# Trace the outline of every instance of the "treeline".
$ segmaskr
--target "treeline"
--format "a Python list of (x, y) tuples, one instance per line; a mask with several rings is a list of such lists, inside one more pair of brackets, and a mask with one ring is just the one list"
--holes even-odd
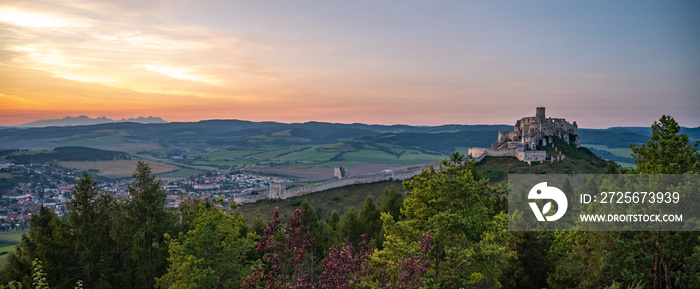
[(85, 147), (70, 146), (68, 147), (58, 147), (49, 152), (30, 153), (28, 154), (24, 153), (20, 154), (10, 155), (5, 158), (10, 159), (15, 163), (19, 164), (42, 163), (49, 163), (55, 161), (96, 161), (129, 159), (129, 155), (123, 152), (109, 151)]
[[(219, 207), (219, 200), (187, 200), (177, 209), (166, 209), (164, 192), (146, 164), (140, 161), (134, 174), (135, 181), (129, 188), (131, 200), (119, 201), (100, 191), (87, 173), (78, 181), (66, 220), (43, 208), (31, 221), (31, 229), (0, 275), (5, 285), (12, 280), (29, 285), (39, 271), (51, 288), (70, 288), (79, 284), (87, 288), (469, 288), (697, 288), (700, 283), (700, 233), (694, 232), (507, 232), (507, 188), (492, 186), (463, 155), (455, 153), (438, 167), (425, 171), (403, 184), (409, 198), (402, 199), (394, 190), (386, 190), (378, 203), (369, 197), (359, 210), (352, 209), (321, 220), (311, 205), (305, 201), (286, 221), (274, 209), (270, 222), (255, 219), (249, 227), (236, 207)], [(678, 126), (672, 118), (664, 116), (653, 128), (652, 141), (632, 148), (637, 166), (635, 170), (623, 169), (621, 173), (676, 174), (700, 172), (700, 155), (685, 135), (678, 135)]]

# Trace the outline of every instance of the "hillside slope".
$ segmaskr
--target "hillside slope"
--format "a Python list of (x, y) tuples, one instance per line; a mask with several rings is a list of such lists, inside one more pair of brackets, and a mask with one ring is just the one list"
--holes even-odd
[(484, 176), (488, 178), (493, 182), (502, 183), (506, 183), (508, 174), (603, 174), (608, 162), (584, 147), (577, 148), (566, 143), (558, 138), (554, 138), (554, 148), (550, 146), (546, 147), (547, 154), (551, 156), (559, 155), (559, 151), (564, 156), (564, 160), (552, 162), (548, 161), (541, 163), (537, 162), (530, 165), (524, 162), (519, 161), (514, 157), (485, 157), (477, 166)]

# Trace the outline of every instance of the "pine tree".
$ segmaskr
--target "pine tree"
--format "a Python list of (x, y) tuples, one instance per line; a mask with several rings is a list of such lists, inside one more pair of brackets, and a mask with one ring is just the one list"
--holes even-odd
[(118, 257), (114, 249), (116, 244), (110, 236), (110, 232), (112, 225), (112, 209), (115, 205), (115, 200), (108, 194), (99, 194), (99, 188), (96, 182), (88, 173), (84, 172), (82, 177), (77, 182), (73, 190), (72, 199), (66, 204), (69, 210), (68, 219), (69, 226), (71, 227), (74, 241), (73, 246), (82, 271), (80, 275), (84, 285), (89, 288), (109, 288), (115, 285), (112, 272), (119, 269), (113, 267), (111, 261)]
[(133, 279), (128, 281), (133, 287), (154, 288), (155, 278), (165, 274), (167, 267), (168, 247), (166, 243), (165, 233), (173, 234), (175, 226), (175, 213), (166, 209), (166, 194), (148, 165), (143, 161), (139, 161), (133, 176), (135, 183), (129, 186), (129, 193), (132, 199), (126, 205), (125, 220), (129, 254), (128, 259), (131, 267), (128, 271)]
[(395, 187), (392, 185), (384, 190), (380, 199), (380, 211), (390, 214), (394, 219), (398, 221), (401, 216), (401, 208), (403, 204), (403, 197), (397, 192)]
[(360, 209), (358, 217), (360, 222), (364, 225), (364, 233), (368, 234), (370, 239), (376, 239), (382, 228), (381, 217), (381, 212), (377, 208), (376, 204), (371, 196), (367, 196), (364, 203), (363, 207)]
[(678, 134), (680, 131), (680, 126), (671, 116), (663, 115), (660, 120), (652, 125), (652, 133), (651, 140), (640, 146), (631, 143), (632, 156), (635, 160), (636, 166), (636, 173), (643, 174), (671, 174), (700, 173), (700, 157), (696, 146), (690, 145), (689, 138), (686, 134)]

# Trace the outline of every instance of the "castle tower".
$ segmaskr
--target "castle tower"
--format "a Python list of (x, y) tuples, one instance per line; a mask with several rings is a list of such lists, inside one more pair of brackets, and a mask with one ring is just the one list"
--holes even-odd
[(342, 179), (346, 177), (347, 177), (347, 172), (345, 167), (335, 167), (334, 170), (334, 176), (338, 178), (338, 179)]
[(284, 183), (280, 182), (274, 182), (270, 183), (269, 188), (268, 199), (273, 200), (277, 200), (282, 199), (286, 192), (286, 187)]
[(545, 107), (537, 107), (536, 109), (535, 122), (544, 123), (545, 121)]

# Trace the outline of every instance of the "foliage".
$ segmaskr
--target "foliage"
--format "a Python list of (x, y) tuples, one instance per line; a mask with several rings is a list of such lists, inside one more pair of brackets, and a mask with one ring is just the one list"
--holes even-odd
[(175, 215), (166, 209), (166, 193), (160, 188), (160, 182), (156, 179), (149, 166), (144, 161), (139, 161), (133, 176), (135, 180), (134, 184), (129, 186), (130, 202), (126, 203), (126, 208), (124, 216), (124, 237), (118, 241), (127, 246), (128, 258), (129, 262), (141, 265), (131, 270), (126, 271), (133, 279), (128, 281), (140, 284), (146, 288), (154, 288), (155, 278), (165, 273), (167, 266), (168, 247), (165, 238), (166, 233), (174, 234)]
[(242, 277), (248, 275), (253, 253), (253, 249), (257, 236), (253, 233), (247, 233), (243, 218), (219, 208), (199, 203), (198, 216), (193, 223), (193, 228), (186, 233), (181, 233), (177, 239), (173, 239), (166, 235), (168, 240), (169, 254), (168, 260), (170, 264), (166, 274), (157, 279), (157, 287), (162, 288), (237, 288), (241, 286), (240, 281)]
[[(651, 232), (583, 232), (557, 233), (548, 254), (549, 262), (556, 267), (548, 277), (548, 283), (550, 288), (623, 288), (625, 284), (630, 288), (637, 288), (647, 286), (654, 288), (695, 288), (700, 282), (699, 265), (700, 238), (698, 232), (681, 232), (653, 231)], [(636, 169), (622, 169), (622, 173), (655, 174), (681, 174), (698, 173), (700, 156), (696, 147), (691, 145), (687, 135), (679, 134), (680, 128), (671, 116), (662, 116), (660, 120), (652, 125), (651, 140), (640, 146), (631, 144), (632, 155), (637, 165)], [(581, 189), (599, 191), (601, 184), (587, 181)], [(607, 173), (615, 173), (616, 168), (609, 164)]]
[(286, 227), (282, 231), (278, 208), (272, 211), (273, 218), (266, 227), (255, 248), (257, 252), (264, 253), (262, 259), (264, 263), (251, 267), (251, 274), (243, 278), (243, 288), (310, 288), (312, 284), (311, 276), (303, 268), (304, 260), (312, 245), (311, 233), (302, 234), (301, 229), (303, 212), (299, 209), (295, 210), (289, 219)]
[(409, 255), (400, 258), (398, 267), (400, 272), (396, 284), (389, 283), (392, 279), (388, 278), (383, 287), (400, 288), (398, 289), (409, 288), (422, 288), (424, 285), (422, 281), (423, 276), (426, 274), (428, 266), (430, 265), (430, 261), (428, 260), (427, 255), (431, 248), (431, 244), (432, 240), (431, 231), (428, 231), (419, 238), (419, 247), (420, 249), (419, 254), (415, 254), (409, 253)]
[(633, 157), (637, 166), (636, 173), (645, 174), (667, 174), (700, 173), (700, 156), (696, 147), (690, 144), (689, 137), (685, 134), (678, 134), (681, 128), (671, 116), (663, 115), (659, 121), (655, 121), (652, 127), (652, 133), (651, 140), (639, 146), (635, 144), (630, 145)]
[(366, 276), (366, 269), (365, 262), (369, 256), (370, 251), (368, 242), (369, 238), (367, 234), (362, 235), (363, 240), (359, 245), (360, 251), (355, 255), (355, 247), (346, 239), (344, 244), (337, 244), (331, 248), (327, 259), (323, 262), (324, 271), (320, 278), (319, 283), (320, 288), (350, 288), (356, 286), (362, 277)]
[(399, 264), (402, 257), (418, 254), (420, 232), (431, 231), (432, 245), (427, 257), (431, 260), (423, 281), (429, 287), (449, 287), (453, 288), (477, 286), (494, 287), (500, 286), (497, 279), (503, 266), (512, 255), (506, 251), (499, 236), (505, 231), (505, 218), (496, 218), (503, 209), (501, 200), (505, 190), (499, 187), (490, 187), (487, 180), (483, 179), (476, 169), (474, 164), (465, 160), (463, 155), (454, 153), (449, 161), (443, 161), (438, 171), (432, 168), (423, 172), (404, 184), (406, 191), (412, 197), (405, 199), (402, 212), (406, 219), (397, 221), (387, 214), (382, 215), (386, 239), (384, 249), (373, 255), (372, 262), (375, 269), (373, 277), (377, 281), (382, 275), (398, 276), (398, 268), (391, 264)]
[(46, 281), (46, 275), (43, 271), (42, 261), (35, 259), (32, 264), (33, 266), (33, 276), (32, 274), (34, 288), (39, 289), (48, 289), (49, 287)]
[(401, 217), (401, 209), (403, 202), (403, 198), (401, 194), (397, 192), (396, 188), (392, 185), (384, 190), (381, 196), (380, 203), (380, 211), (390, 214), (394, 220), (399, 220)]
[(90, 175), (85, 173), (77, 182), (71, 199), (66, 203), (69, 210), (67, 218), (63, 219), (47, 208), (41, 207), (38, 213), (32, 216), (29, 232), (23, 236), (22, 242), (15, 253), (11, 253), (8, 259), (8, 265), (2, 269), (2, 278), (7, 281), (16, 280), (30, 285), (33, 272), (31, 264), (34, 259), (42, 260), (47, 284), (55, 288), (72, 288), (80, 279), (86, 288), (102, 288), (129, 287), (152, 288), (156, 276), (162, 275), (167, 267), (167, 245), (164, 241), (164, 233), (172, 233), (175, 228), (175, 213), (165, 208), (165, 194), (146, 163), (140, 161), (134, 176), (136, 181), (130, 188), (132, 199), (120, 202), (108, 195), (100, 193), (96, 183)]

